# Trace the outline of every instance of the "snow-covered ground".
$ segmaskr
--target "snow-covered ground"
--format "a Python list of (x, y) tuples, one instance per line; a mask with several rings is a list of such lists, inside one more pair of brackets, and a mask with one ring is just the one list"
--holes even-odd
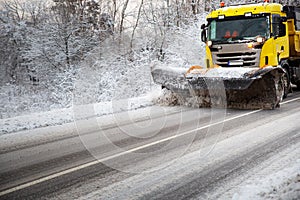
[[(75, 120), (82, 120), (76, 116), (80, 114), (75, 112), (80, 112), (80, 110), (83, 112), (87, 106), (92, 106), (90, 105), (86, 105), (76, 106), (76, 110), (74, 107), (60, 109), (56, 109), (49, 111), (45, 112), (41, 112), (9, 118), (0, 119), (0, 135), (16, 132), (24, 130), (30, 130), (43, 127), (51, 126), (60, 125), (72, 122)], [(94, 112), (89, 114), (91, 116), (84, 116), (84, 118), (88, 118), (104, 116), (114, 113), (114, 114), (151, 106), (154, 104), (154, 100), (159, 96), (161, 92), (157, 87), (156, 89), (143, 96), (134, 98), (126, 99), (122, 99), (114, 101), (96, 103), (91, 105), (94, 107)], [(118, 105), (120, 106), (113, 106)]]
[(293, 165), (272, 173), (262, 178), (257, 176), (254, 181), (250, 181), (245, 185), (241, 186), (238, 192), (233, 195), (232, 200), (246, 200), (257, 199), (255, 200), (272, 199), (293, 200), (299, 199), (300, 195), (300, 158), (293, 163)]
[[(128, 114), (134, 120), (148, 116), (150, 111), (157, 108), (161, 111), (171, 112), (183, 109), (179, 107), (171, 107), (177, 104), (176, 98), (172, 92), (164, 89), (163, 90), (159, 87), (153, 87), (153, 89), (148, 93), (142, 96), (133, 98), (124, 99), (120, 99), (113, 101), (101, 102), (93, 104), (79, 105), (74, 105), (70, 108), (56, 109), (45, 112), (40, 112), (8, 118), (0, 119), (0, 135), (6, 135), (27, 130), (32, 130), (40, 128), (62, 125), (75, 122), (79, 120), (84, 120), (94, 118), (96, 118), (101, 121), (104, 126), (109, 126), (115, 123), (113, 119), (118, 115)], [(86, 111), (92, 107), (90, 112)], [(161, 106), (170, 106), (168, 107), (160, 107)]]
[[(270, 159), (263, 163), (260, 163), (257, 168), (249, 172), (248, 178), (244, 181), (233, 191), (229, 191), (225, 198), (232, 198), (232, 200), (250, 200), (254, 199), (259, 200), (271, 199), (292, 200), (296, 200), (300, 198), (300, 161), (299, 154), (300, 152), (299, 145), (294, 145), (289, 148), (283, 152), (278, 153), (276, 156)], [(225, 199), (221, 197), (220, 199)]]

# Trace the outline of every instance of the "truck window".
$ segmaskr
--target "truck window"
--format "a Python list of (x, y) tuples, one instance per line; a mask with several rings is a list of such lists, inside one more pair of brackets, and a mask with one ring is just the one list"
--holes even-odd
[(262, 16), (264, 17), (244, 18), (237, 18), (221, 20), (217, 19), (213, 19), (209, 22), (208, 31), (208, 40), (209, 40), (221, 43), (237, 40), (241, 41), (242, 40), (250, 40), (254, 39), (258, 36), (265, 37), (267, 40), (270, 36), (269, 16)]
[(272, 28), (273, 36), (281, 37), (286, 35), (286, 28), (285, 23), (284, 25), (281, 21), (281, 16), (277, 14), (273, 14), (275, 15), (272, 15)]
[(296, 30), (300, 30), (300, 9), (298, 9), (298, 12), (296, 9), (295, 16), (295, 20)]
[(211, 34), (209, 36), (209, 40), (215, 40), (216, 38), (216, 21), (212, 21), (209, 27), (209, 31)]

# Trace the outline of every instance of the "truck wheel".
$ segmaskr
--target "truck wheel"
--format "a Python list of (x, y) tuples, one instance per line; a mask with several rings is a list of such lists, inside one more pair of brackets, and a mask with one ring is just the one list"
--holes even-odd
[(271, 109), (279, 108), (280, 106), (280, 102), (283, 100), (284, 96), (285, 88), (284, 90), (285, 85), (284, 87), (284, 81), (282, 76), (275, 84), (276, 92), (276, 102), (272, 107)]
[(289, 95), (287, 94), (293, 91), (292, 90), (290, 79), (290, 73), (289, 66), (287, 62), (283, 61), (281, 64), (282, 67), (285, 72), (283, 76), (283, 77), (284, 93), (283, 98), (285, 98)]
[(284, 92), (283, 94), (283, 98), (286, 98), (291, 89), (290, 78), (289, 80), (289, 75), (288, 73), (284, 73), (283, 77), (282, 78)]

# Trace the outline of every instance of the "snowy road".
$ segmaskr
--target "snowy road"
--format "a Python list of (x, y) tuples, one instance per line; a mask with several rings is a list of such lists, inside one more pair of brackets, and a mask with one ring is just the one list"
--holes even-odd
[[(287, 199), (300, 198), (300, 174), (300, 151), (300, 92), (292, 94), (282, 105), (280, 109), (269, 111), (246, 111), (217, 109), (165, 108), (154, 107), (147, 117), (140, 115), (136, 118), (130, 118), (132, 123), (119, 116), (114, 116), (117, 122), (115, 126), (92, 127), (103, 122), (97, 118), (75, 122), (71, 132), (76, 130), (76, 124), (79, 134), (67, 134), (54, 138), (44, 139), (38, 142), (31, 141), (25, 144), (9, 142), (9, 145), (2, 145), (0, 151), (0, 199), (24, 198), (67, 199), (212, 199), (255, 199), (259, 197), (266, 199), (278, 195)], [(292, 186), (277, 192), (272, 188), (267, 191), (266, 186), (261, 185), (266, 191), (256, 196), (254, 187), (274, 173), (283, 174), (282, 170), (291, 177), (273, 184), (280, 189), (282, 183)], [(246, 190), (250, 185), (252, 189)], [(292, 176), (296, 172), (296, 177)]]

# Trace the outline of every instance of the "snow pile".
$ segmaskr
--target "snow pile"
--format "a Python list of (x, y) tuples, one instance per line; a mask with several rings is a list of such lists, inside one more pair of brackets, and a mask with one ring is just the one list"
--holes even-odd
[[(68, 92), (63, 92), (59, 86), (55, 90), (56, 85), (49, 86), (49, 88), (47, 89), (37, 86), (25, 86), (21, 85), (17, 86), (12, 84), (8, 84), (0, 87), (0, 104), (2, 105), (0, 108), (0, 119), (13, 117), (15, 116), (51, 110), (63, 107), (67, 107), (70, 103), (71, 98)], [(55, 93), (56, 90), (61, 92), (61, 94)]]
[[(0, 119), (0, 135), (16, 132), (24, 130), (32, 130), (32, 129), (63, 124), (72, 122), (75, 120), (82, 120), (77, 116), (80, 116), (73, 112), (80, 112), (81, 109), (82, 113), (90, 104), (85, 105), (77, 106), (75, 110), (73, 107), (61, 109), (56, 109), (46, 112), (42, 112), (34, 113), (27, 115), (19, 116), (10, 118)], [(94, 108), (93, 113), (88, 113), (91, 115), (82, 117), (82, 119), (88, 119), (88, 118), (104, 116), (109, 114), (116, 113), (133, 110), (149, 106), (152, 106), (154, 101), (157, 97), (160, 92), (159, 90), (154, 90), (141, 97), (132, 98), (128, 99), (120, 99), (116, 101), (103, 102), (92, 104), (93, 108)], [(76, 118), (75, 119), (74, 114), (76, 114)], [(113, 106), (117, 104), (119, 106)]]
[(69, 108), (65, 109), (56, 109), (51, 111), (45, 112), (41, 112), (15, 117), (10, 118), (0, 119), (0, 135), (24, 130), (29, 130), (37, 128), (50, 126), (57, 125), (70, 122), (73, 120), (72, 112), (73, 111)]
[(182, 99), (175, 93), (167, 89), (162, 89), (160, 93), (157, 97), (153, 99), (154, 103), (159, 104), (157, 105), (169, 106), (173, 106), (182, 104), (183, 103), (179, 100)]
[(191, 71), (191, 76), (197, 76), (197, 74), (201, 74), (201, 76), (206, 77), (210, 77), (214, 78), (214, 77), (233, 78), (242, 78), (246, 75), (244, 74), (251, 74), (255, 71), (259, 69), (260, 68), (244, 68), (240, 67), (236, 68), (224, 68), (220, 67), (218, 68), (214, 68), (207, 71), (205, 70), (199, 69), (195, 69)]
[[(154, 70), (162, 70), (167, 73), (173, 73), (180, 76), (180, 75), (182, 76), (187, 72), (189, 68), (178, 66), (176, 67), (160, 63), (155, 63), (154, 65), (154, 62), (152, 66), (151, 67), (152, 72)], [(174, 63), (173, 64), (174, 66)]]
[(258, 200), (273, 199), (286, 199), (293, 200), (300, 199), (300, 158), (294, 165), (272, 174), (263, 179), (259, 179), (252, 183), (242, 187), (239, 192), (234, 194), (232, 200), (250, 200), (254, 199)]

